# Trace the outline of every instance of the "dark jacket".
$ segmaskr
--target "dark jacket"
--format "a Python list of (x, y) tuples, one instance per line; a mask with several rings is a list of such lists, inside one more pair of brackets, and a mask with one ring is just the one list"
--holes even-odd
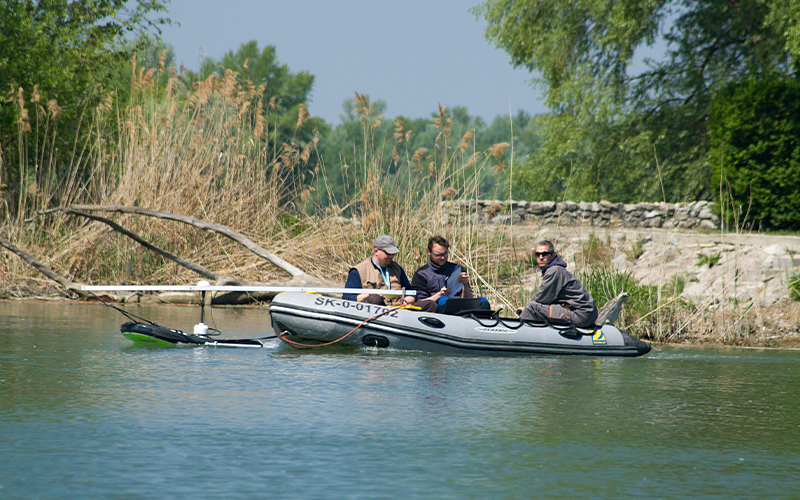
[(533, 296), (531, 300), (538, 303), (547, 305), (554, 304), (562, 305), (574, 311), (579, 311), (590, 313), (597, 310), (594, 300), (590, 294), (576, 278), (566, 269), (567, 265), (557, 254), (553, 260), (541, 269), (543, 274), (542, 281), (537, 292)]
[[(439, 292), (445, 285), (448, 278), (460, 265), (450, 262), (446, 262), (444, 266), (440, 266), (429, 260), (427, 264), (419, 268), (414, 274), (411, 281), (411, 285), (417, 292), (416, 300), (426, 299)], [(459, 295), (464, 292), (460, 292)]]

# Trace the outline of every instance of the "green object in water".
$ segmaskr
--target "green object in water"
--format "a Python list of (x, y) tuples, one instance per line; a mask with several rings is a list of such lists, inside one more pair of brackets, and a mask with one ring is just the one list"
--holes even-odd
[(132, 332), (123, 332), (123, 336), (136, 343), (141, 344), (145, 344), (155, 346), (174, 346), (175, 343), (153, 337), (148, 335)]

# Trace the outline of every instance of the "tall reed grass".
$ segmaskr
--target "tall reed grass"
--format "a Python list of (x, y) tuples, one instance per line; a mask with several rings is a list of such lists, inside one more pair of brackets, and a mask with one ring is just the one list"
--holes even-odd
[[(25, 169), (25, 193), (15, 210), (0, 206), (0, 227), (4, 235), (62, 274), (82, 283), (192, 283), (199, 279), (190, 272), (148, 252), (103, 225), (54, 213), (32, 219), (33, 214), (61, 205), (76, 203), (133, 205), (190, 216), (231, 227), (313, 276), (343, 284), (349, 267), (369, 256), (373, 239), (384, 232), (395, 237), (403, 253), (397, 259), (409, 275), (428, 259), (424, 248), (429, 237), (438, 233), (451, 241), (452, 259), (462, 264), (472, 276), (476, 292), (510, 312), (524, 304), (536, 287), (525, 276), (535, 265), (531, 251), (534, 244), (512, 227), (479, 225), (474, 214), (480, 185), (493, 165), (502, 165), (506, 143), (497, 144), (485, 151), (476, 151), (474, 130), (453, 138), (448, 111), (440, 105), (432, 124), (440, 130), (433, 143), (412, 151), (407, 148), (409, 134), (401, 120), (395, 120), (391, 164), (384, 164), (373, 133), (385, 118), (375, 114), (367, 96), (356, 94), (356, 109), (364, 134), (358, 168), (327, 168), (337, 159), (319, 158), (315, 139), (305, 143), (291, 140), (278, 144), (270, 103), (262, 85), (240, 85), (231, 71), (191, 85), (174, 75), (161, 85), (163, 68), (136, 68), (134, 63), (130, 103), (121, 108), (110, 92), (97, 107), (86, 109), (78, 126), (91, 129), (74, 148), (63, 179), (53, 175), (53, 125), (61, 116), (56, 102), (43, 103), (18, 88), (15, 103), (21, 111), (19, 146)], [(609, 241), (592, 236), (579, 254), (580, 276), (600, 306), (623, 290), (630, 295), (619, 324), (642, 337), (659, 341), (679, 341), (686, 338), (714, 339), (741, 344), (759, 327), (759, 308), (744, 310), (735, 305), (713, 308), (708, 304), (690, 304), (656, 286), (643, 286), (629, 273), (614, 271), (609, 265)], [(224, 275), (259, 281), (286, 280), (284, 273), (223, 237), (173, 222), (117, 214), (115, 221), (155, 244)], [(0, 251), (0, 297), (53, 292), (54, 286), (10, 253)], [(337, 203), (329, 193), (334, 170), (357, 180), (345, 203)], [(642, 254), (641, 239), (631, 252), (633, 259)], [(298, 127), (308, 116), (308, 109), (300, 108)], [(443, 199), (455, 202), (456, 212), (442, 204)]]
[[(232, 71), (188, 86), (180, 77), (172, 76), (162, 88), (159, 76), (164, 68), (136, 68), (135, 59), (129, 104), (121, 109), (110, 93), (99, 106), (85, 111), (86, 121), (78, 125), (92, 129), (75, 148), (65, 181), (25, 173), (31, 195), (22, 197), (19, 209), (3, 211), (5, 235), (77, 282), (110, 283), (171, 283), (197, 280), (189, 272), (148, 253), (102, 225), (54, 214), (30, 219), (33, 214), (60, 205), (75, 203), (137, 205), (160, 211), (188, 215), (234, 228), (312, 275), (342, 283), (350, 266), (369, 255), (373, 239), (384, 232), (393, 235), (404, 251), (399, 260), (410, 274), (427, 260), (424, 248), (429, 236), (440, 233), (452, 242), (453, 256), (474, 275), (479, 292), (498, 302), (497, 260), (505, 253), (504, 234), (484, 234), (465, 213), (445, 214), (441, 200), (474, 200), (489, 158), (503, 157), (499, 146), (483, 152), (474, 150), (473, 130), (460, 137), (451, 137), (451, 119), (441, 105), (434, 123), (440, 131), (433, 144), (410, 152), (404, 147), (409, 133), (397, 119), (392, 166), (381, 164), (372, 132), (384, 117), (374, 116), (368, 98), (357, 94), (357, 111), (364, 129), (361, 169), (350, 173), (360, 180), (345, 207), (312, 201), (324, 199), (327, 183), (325, 160), (317, 156), (316, 141), (276, 143), (263, 85), (239, 85)], [(116, 221), (161, 247), (223, 274), (251, 280), (278, 280), (283, 274), (226, 239), (175, 223), (122, 214)], [(14, 294), (42, 288), (43, 281), (21, 263), (3, 251), (3, 285)], [(19, 147), (36, 156), (35, 164), (49, 145), (21, 128)], [(25, 103), (21, 88), (17, 104), (25, 111), (33, 103), (44, 127), (57, 118), (57, 102), (48, 115), (39, 102)], [(298, 126), (309, 116), (306, 108), (301, 108)]]

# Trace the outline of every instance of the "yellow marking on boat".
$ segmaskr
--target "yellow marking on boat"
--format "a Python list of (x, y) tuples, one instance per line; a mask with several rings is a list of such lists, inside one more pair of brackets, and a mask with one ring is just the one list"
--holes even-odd
[(592, 341), (593, 345), (607, 345), (607, 341), (605, 336), (603, 332), (600, 330), (596, 330), (593, 332)]

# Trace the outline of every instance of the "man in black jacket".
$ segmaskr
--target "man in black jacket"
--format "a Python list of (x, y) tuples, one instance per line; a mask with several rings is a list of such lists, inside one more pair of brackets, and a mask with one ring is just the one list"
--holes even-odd
[[(441, 312), (444, 308), (444, 303), (452, 296), (464, 298), (470, 298), (474, 297), (470, 284), (469, 276), (460, 265), (448, 261), (450, 244), (443, 236), (435, 235), (428, 240), (427, 251), (430, 258), (429, 262), (415, 271), (410, 284), (417, 292), (415, 305), (420, 307), (433, 301), (437, 306), (437, 311)], [(490, 310), (490, 305), (487, 299), (481, 297), (480, 309)], [(457, 282), (453, 284), (457, 289), (448, 289), (448, 282), (453, 277), (457, 277)]]
[(542, 281), (538, 290), (524, 308), (519, 311), (519, 318), (524, 321), (549, 322), (553, 320), (567, 321), (574, 326), (585, 327), (592, 325), (599, 315), (594, 300), (590, 294), (577, 279), (566, 269), (567, 265), (555, 252), (553, 244), (546, 240), (538, 243), (535, 249), (536, 260), (542, 271)]

